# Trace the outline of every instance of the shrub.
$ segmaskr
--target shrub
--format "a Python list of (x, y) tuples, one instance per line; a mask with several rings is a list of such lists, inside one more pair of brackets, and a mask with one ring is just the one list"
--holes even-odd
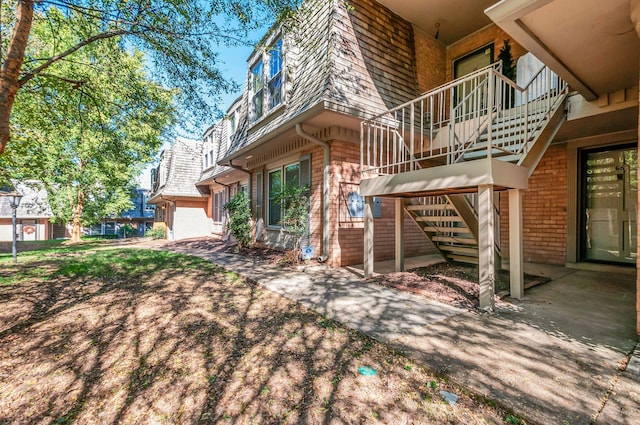
[(227, 226), (229, 233), (233, 236), (237, 243), (239, 248), (245, 248), (251, 246), (251, 214), (249, 197), (245, 191), (241, 191), (234, 196), (230, 201), (225, 204), (223, 208), (229, 212), (229, 218)]
[(284, 230), (293, 237), (292, 257), (299, 261), (301, 253), (301, 244), (304, 237), (308, 234), (309, 216), (309, 211), (308, 186), (301, 187), (290, 185), (286, 185), (276, 197), (276, 201), (280, 202), (282, 206), (282, 214), (280, 223)]
[(155, 227), (146, 231), (145, 236), (150, 237), (155, 240), (156, 239), (164, 239), (166, 236), (165, 229), (164, 229), (160, 227)]
[(137, 232), (136, 228), (132, 225), (128, 223), (123, 225), (119, 228), (119, 233), (125, 238), (134, 236), (138, 233)]

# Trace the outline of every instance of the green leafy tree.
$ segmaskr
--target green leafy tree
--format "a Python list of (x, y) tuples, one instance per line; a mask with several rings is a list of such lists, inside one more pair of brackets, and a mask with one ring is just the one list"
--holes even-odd
[[(74, 59), (57, 61), (30, 79), (30, 84), (19, 92), (14, 105), (14, 148), (0, 157), (0, 171), (19, 179), (35, 179), (43, 182), (49, 193), (49, 200), (57, 220), (73, 223), (72, 241), (80, 241), (81, 225), (91, 224), (103, 217), (114, 216), (130, 208), (133, 184), (144, 164), (150, 162), (161, 145), (163, 131), (175, 123), (174, 93), (151, 81), (145, 71), (143, 54), (132, 49), (125, 50), (114, 38), (86, 46), (74, 55)], [(52, 9), (48, 11), (50, 20), (38, 22), (33, 28), (29, 56), (45, 57), (55, 48), (64, 49), (75, 43), (75, 32), (70, 29), (67, 20), (74, 19)], [(51, 21), (60, 22), (59, 26), (51, 25)]]
[(301, 244), (304, 237), (308, 234), (309, 224), (309, 213), (308, 186), (285, 185), (276, 196), (276, 202), (280, 203), (282, 207), (282, 212), (280, 224), (283, 228), (293, 239), (293, 244), (291, 252), (293, 258), (296, 262), (300, 257)]
[[(296, 5), (297, 0), (218, 0), (206, 1), (184, 0), (2, 0), (0, 6), (0, 153), (4, 153), (12, 131), (12, 112), (18, 92), (36, 89), (36, 77), (57, 78), (73, 87), (82, 83), (71, 75), (53, 71), (51, 67), (61, 62), (82, 63), (82, 54), (89, 46), (102, 45), (106, 42), (141, 50), (152, 65), (156, 79), (167, 86), (179, 88), (178, 99), (183, 107), (200, 117), (210, 118), (211, 105), (215, 105), (221, 92), (236, 88), (220, 72), (216, 49), (221, 44), (247, 43), (246, 31), (277, 18), (288, 16)], [(72, 43), (52, 43), (43, 50), (33, 45), (41, 42), (33, 33), (38, 25), (73, 34)]]
[(229, 218), (227, 226), (229, 232), (236, 241), (239, 248), (245, 248), (251, 245), (251, 218), (250, 199), (245, 191), (241, 191), (232, 198), (223, 207), (229, 214)]

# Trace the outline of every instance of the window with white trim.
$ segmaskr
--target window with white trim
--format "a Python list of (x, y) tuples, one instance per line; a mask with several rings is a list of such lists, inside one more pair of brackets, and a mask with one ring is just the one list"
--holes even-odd
[(282, 40), (280, 37), (272, 46), (269, 52), (269, 65), (267, 85), (268, 87), (268, 101), (269, 111), (282, 103), (282, 67), (283, 63), (282, 50)]
[(251, 68), (251, 75), (252, 83), (251, 81), (252, 95), (252, 105), (253, 119), (254, 121), (260, 119), (264, 113), (264, 68), (262, 60), (260, 60)]
[(281, 104), (283, 101), (283, 42), (281, 36), (265, 50), (262, 56), (254, 64), (251, 68), (250, 76), (251, 98), (251, 112), (252, 121), (257, 121)]
[[(298, 162), (280, 167), (272, 170), (268, 172), (267, 183), (267, 225), (275, 227), (280, 226), (282, 214), (282, 205), (276, 200), (283, 187), (287, 186), (302, 187), (310, 184), (310, 157), (306, 156)], [(257, 198), (261, 198), (260, 192)]]
[(223, 218), (223, 207), (226, 203), (226, 199), (225, 195), (226, 189), (218, 192), (213, 193), (212, 200), (212, 221), (215, 223), (221, 223)]

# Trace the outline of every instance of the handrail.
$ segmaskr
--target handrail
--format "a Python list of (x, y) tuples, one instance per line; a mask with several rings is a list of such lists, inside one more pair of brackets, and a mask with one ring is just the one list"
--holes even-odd
[(524, 88), (500, 74), (501, 63), (494, 63), (456, 80), (446, 83), (410, 101), (361, 122), (361, 172), (377, 174), (395, 174), (433, 165), (454, 163), (464, 160), (507, 156), (509, 161), (518, 161), (517, 156), (526, 155), (537, 136), (568, 91), (568, 85), (546, 66), (539, 69)]
[(365, 120), (365, 122), (374, 120), (385, 115), (387, 115), (404, 108), (410, 105), (425, 99), (428, 97), (434, 96), (443, 92), (450, 88), (457, 86), (472, 80), (479, 75), (485, 73), (488, 69), (493, 68), (501, 70), (501, 62), (494, 62), (494, 63), (464, 76), (458, 79), (449, 82), (439, 86), (422, 94), (417, 98), (406, 102), (387, 111), (373, 116)]

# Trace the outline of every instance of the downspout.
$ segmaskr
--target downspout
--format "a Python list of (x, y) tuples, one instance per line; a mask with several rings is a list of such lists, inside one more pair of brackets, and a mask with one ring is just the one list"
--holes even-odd
[(323, 246), (322, 255), (316, 259), (321, 263), (326, 262), (329, 257), (330, 235), (330, 192), (329, 188), (330, 176), (330, 148), (328, 143), (319, 139), (311, 134), (305, 132), (303, 129), (301, 124), (296, 124), (296, 133), (301, 137), (315, 144), (322, 146), (324, 150), (323, 188)]

